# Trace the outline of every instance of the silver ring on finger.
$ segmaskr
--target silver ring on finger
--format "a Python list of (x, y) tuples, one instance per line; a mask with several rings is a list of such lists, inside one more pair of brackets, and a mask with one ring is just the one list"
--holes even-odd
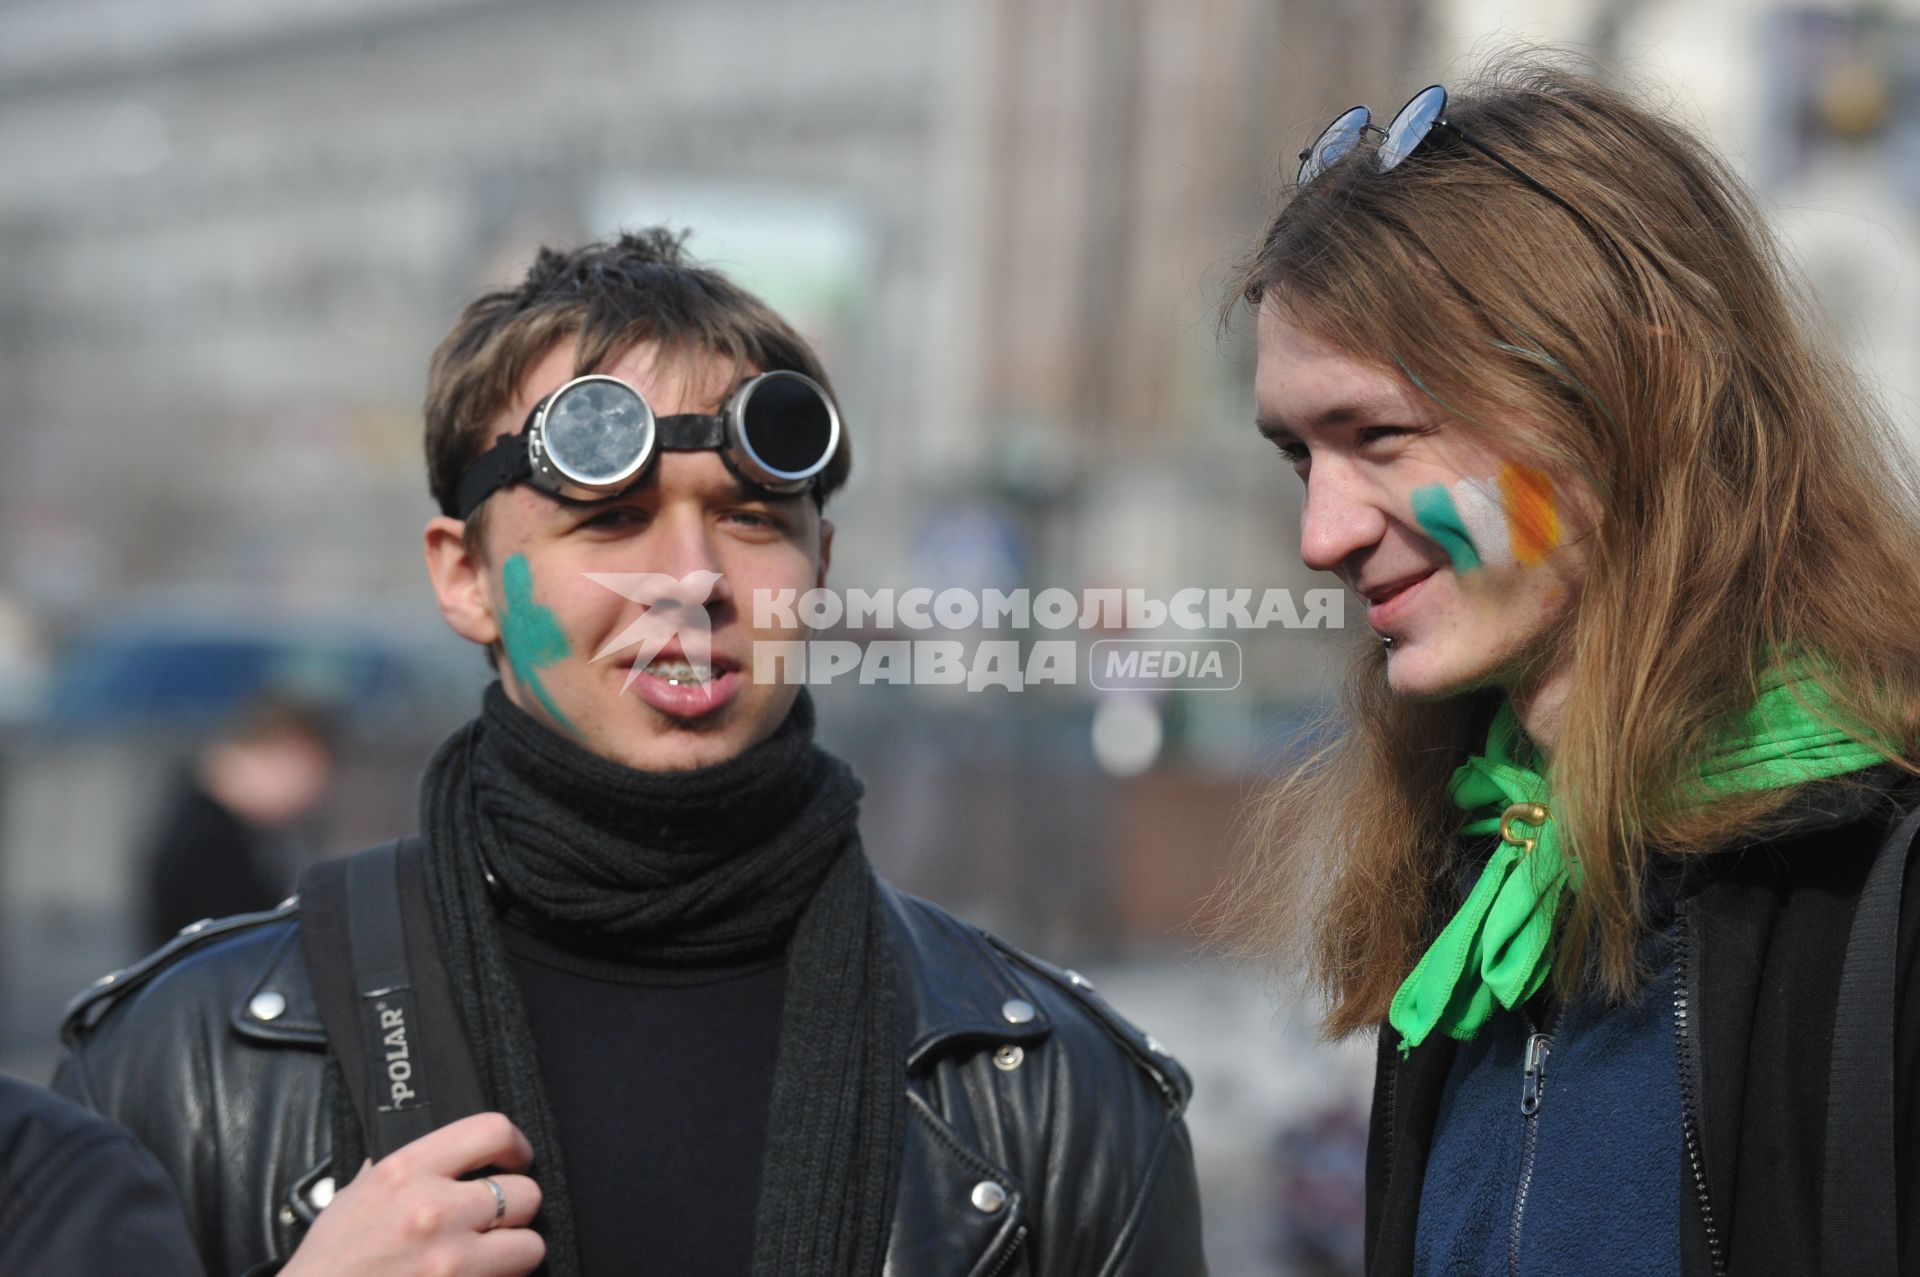
[(490, 1221), (481, 1231), (491, 1231), (502, 1223), (507, 1205), (507, 1200), (503, 1189), (490, 1177), (481, 1177), (479, 1182), (485, 1185), (492, 1193), (495, 1205), (494, 1213)]

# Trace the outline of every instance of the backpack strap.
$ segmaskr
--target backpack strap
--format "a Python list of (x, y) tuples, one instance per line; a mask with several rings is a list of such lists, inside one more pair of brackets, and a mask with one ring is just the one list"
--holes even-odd
[(367, 1142), (367, 1153), (376, 1160), (430, 1131), (487, 1107), (432, 926), (418, 839), (403, 839), (308, 867), (300, 882), (300, 936), (321, 1019)]
[(1835, 1013), (1828, 1096), (1821, 1231), (1822, 1273), (1891, 1273), (1897, 1271), (1897, 1206), (1894, 1138), (1896, 986), (1897, 954), (1904, 875), (1911, 845), (1920, 826), (1920, 807), (1905, 817), (1878, 851), (1857, 905), (1847, 945)]

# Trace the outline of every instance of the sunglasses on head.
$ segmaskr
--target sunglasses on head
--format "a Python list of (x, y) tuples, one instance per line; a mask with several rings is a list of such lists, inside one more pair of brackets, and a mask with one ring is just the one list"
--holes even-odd
[(1371, 125), (1372, 114), (1368, 106), (1354, 106), (1334, 119), (1299, 156), (1300, 164), (1296, 177), (1297, 186), (1306, 185), (1353, 152), (1368, 131), (1384, 133), (1373, 157), (1379, 172), (1391, 171), (1437, 134), (1449, 134), (1491, 160), (1525, 184), (1568, 211), (1584, 224), (1587, 220), (1556, 192), (1476, 139), (1446, 117), (1447, 89), (1436, 83), (1411, 97), (1382, 132)]

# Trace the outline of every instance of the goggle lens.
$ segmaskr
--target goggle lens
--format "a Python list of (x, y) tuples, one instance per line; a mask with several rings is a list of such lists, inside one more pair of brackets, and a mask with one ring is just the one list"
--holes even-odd
[(544, 443), (555, 465), (576, 481), (591, 485), (616, 484), (639, 470), (653, 448), (654, 428), (652, 414), (634, 390), (609, 379), (582, 380), (566, 387), (548, 407), (544, 427)]
[(755, 461), (775, 479), (796, 480), (808, 477), (826, 467), (837, 442), (838, 425), (833, 409), (817, 386), (797, 374), (772, 373), (758, 380), (739, 408), (740, 441)]

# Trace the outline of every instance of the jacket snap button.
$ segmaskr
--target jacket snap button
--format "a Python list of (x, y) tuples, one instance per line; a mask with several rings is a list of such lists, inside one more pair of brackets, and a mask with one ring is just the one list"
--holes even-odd
[(1036, 1012), (1032, 1004), (1025, 1000), (1016, 998), (1006, 1001), (1002, 1008), (1002, 1015), (1008, 1023), (1017, 1025), (1029, 1023), (1035, 1018)]
[(1005, 1206), (1007, 1194), (1004, 1188), (993, 1181), (982, 1181), (973, 1188), (971, 1195), (972, 1205), (981, 1212), (987, 1214), (995, 1214)]
[(276, 1019), (284, 1013), (287, 1007), (287, 1001), (282, 994), (269, 990), (256, 995), (250, 1000), (248, 1009), (251, 1015), (260, 1020), (269, 1021)]
[(1169, 1054), (1164, 1045), (1151, 1035), (1145, 1036), (1145, 1042), (1150, 1051), (1157, 1055), (1166, 1056)]
[(1001, 1047), (994, 1053), (993, 1060), (995, 1066), (1003, 1071), (1011, 1071), (1017, 1069), (1024, 1060), (1024, 1052), (1021, 1046), (1008, 1044)]
[(323, 1210), (329, 1206), (335, 1194), (336, 1189), (335, 1180), (329, 1176), (317, 1180), (306, 1193), (307, 1203), (317, 1212)]
[(1068, 968), (1065, 973), (1071, 984), (1077, 988), (1091, 992), (1093, 988), (1092, 983), (1078, 971)]

